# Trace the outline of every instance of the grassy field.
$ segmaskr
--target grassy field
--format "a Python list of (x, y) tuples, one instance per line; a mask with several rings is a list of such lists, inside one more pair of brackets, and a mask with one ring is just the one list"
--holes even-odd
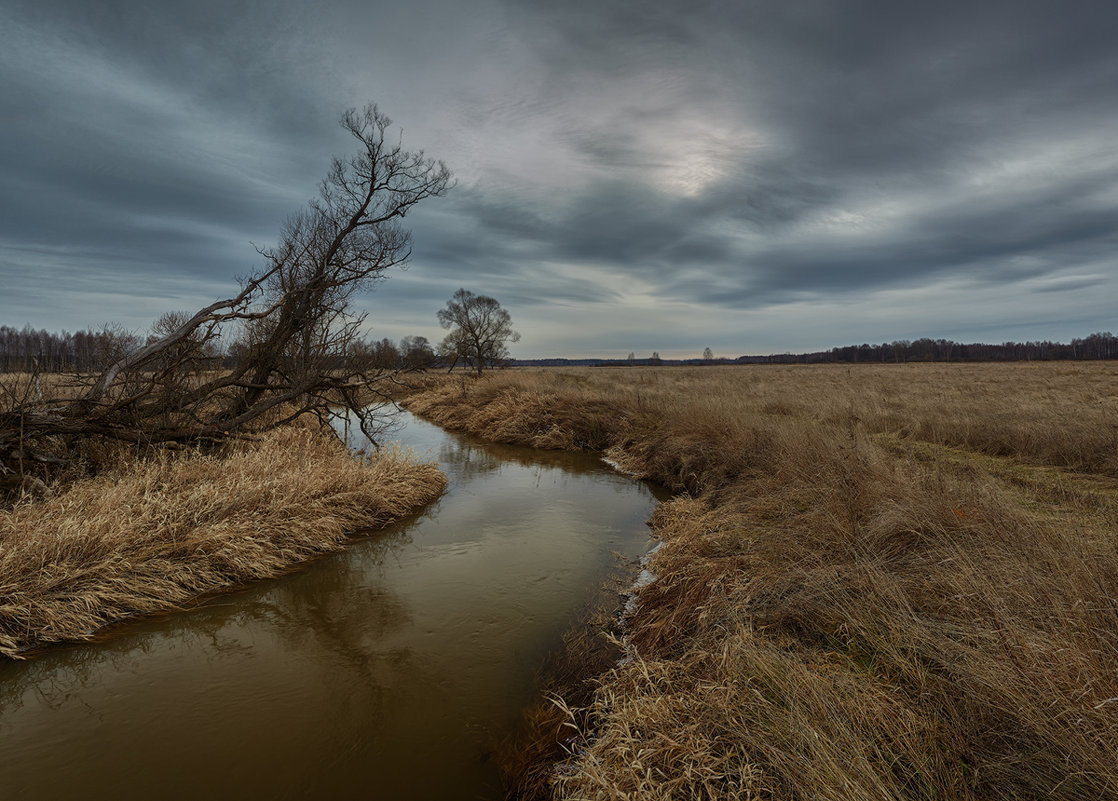
[[(677, 491), (652, 520), (664, 543), (649, 566), (658, 579), (640, 591), (626, 640), (633, 658), (600, 675), (588, 703), (564, 698), (536, 716), (539, 739), (562, 742), (565, 752), (534, 743), (535, 766), (516, 777), (521, 796), (584, 799), (1118, 799), (1118, 364), (794, 366), (509, 370), (474, 381), (455, 376), (433, 377), (427, 390), (409, 400), (412, 410), (448, 426), (503, 442), (602, 450), (619, 465)], [(558, 772), (546, 760), (557, 753), (567, 761)]]
[(0, 655), (22, 659), (50, 643), (88, 639), (108, 625), (139, 615), (170, 611), (204, 596), (291, 571), (301, 563), (343, 548), (352, 540), (417, 510), (442, 494), (446, 480), (434, 464), (420, 464), (407, 453), (390, 452), (358, 459), (330, 434), (291, 424), (254, 440), (232, 443), (209, 452), (155, 450), (140, 452), (119, 444), (99, 446), (97, 476), (65, 476), (46, 497), (25, 497), (0, 512)]

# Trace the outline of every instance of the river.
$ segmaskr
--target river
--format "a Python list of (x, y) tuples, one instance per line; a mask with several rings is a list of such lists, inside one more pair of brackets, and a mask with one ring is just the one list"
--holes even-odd
[(105, 641), (53, 649), (32, 661), (0, 663), (0, 799), (440, 799), (497, 799), (500, 795), (492, 751), (534, 697), (536, 670), (618, 562), (616, 553), (633, 560), (650, 546), (645, 523), (657, 502), (648, 486), (616, 474), (594, 456), (482, 444), (407, 415), (394, 437), (421, 457), (437, 460), (449, 479), (448, 493), (417, 516), (295, 574), (214, 599), (192, 610), (130, 624)]

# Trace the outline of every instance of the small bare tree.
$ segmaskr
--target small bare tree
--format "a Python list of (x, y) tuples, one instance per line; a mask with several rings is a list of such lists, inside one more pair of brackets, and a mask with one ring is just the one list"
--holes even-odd
[(493, 297), (478, 295), (460, 288), (437, 314), (440, 324), (449, 331), (440, 348), (440, 354), (452, 370), (458, 361), (464, 361), (476, 370), (477, 375), (481, 375), (484, 367), (496, 366), (504, 363), (510, 358), (506, 343), (519, 341), (520, 334), (512, 330), (511, 316)]
[[(56, 435), (97, 436), (142, 443), (217, 439), (276, 426), (309, 413), (326, 422), (338, 406), (348, 408), (371, 438), (376, 435), (380, 418), (368, 408), (371, 400), (387, 398), (386, 385), (398, 370), (349, 361), (346, 354), (357, 339), (365, 316), (352, 308), (354, 295), (382, 278), (386, 270), (409, 260), (412, 239), (400, 222), (415, 205), (445, 192), (452, 181), (445, 164), (408, 149), (390, 135), (391, 121), (373, 106), (345, 111), (340, 124), (357, 142), (356, 154), (347, 159), (334, 158), (315, 199), (287, 221), (276, 247), (259, 250), (265, 264), (242, 282), (239, 293), (190, 314), (180, 313), (161, 317), (147, 343), (127, 349), (98, 374), (81, 377), (78, 391), (12, 405), (0, 414), (0, 468), (12, 470), (12, 463), (50, 456), (41, 449)], [(221, 342), (238, 357), (230, 369), (214, 370), (215, 345)]]

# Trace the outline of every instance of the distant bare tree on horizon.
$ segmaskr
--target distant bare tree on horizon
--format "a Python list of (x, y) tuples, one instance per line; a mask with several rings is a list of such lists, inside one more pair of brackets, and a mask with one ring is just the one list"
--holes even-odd
[(506, 343), (519, 341), (520, 334), (512, 330), (511, 316), (494, 298), (484, 295), (477, 295), (463, 288), (457, 291), (447, 303), (445, 308), (438, 311), (437, 316), (441, 326), (449, 331), (440, 348), (442, 358), (448, 363), (451, 371), (459, 360), (466, 362), (481, 376), (485, 367), (500, 366), (510, 358)]

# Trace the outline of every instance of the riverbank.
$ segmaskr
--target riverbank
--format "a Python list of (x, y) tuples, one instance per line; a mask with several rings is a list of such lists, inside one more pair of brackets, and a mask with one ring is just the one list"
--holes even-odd
[(51, 643), (89, 639), (108, 626), (133, 617), (175, 610), (202, 597), (291, 571), (302, 563), (344, 548), (355, 537), (364, 536), (423, 507), (443, 493), (446, 481), (435, 465), (418, 463), (409, 454), (390, 452), (360, 460), (330, 435), (292, 424), (253, 441), (238, 442), (211, 454), (177, 451), (119, 460), (99, 476), (78, 480), (48, 499), (20, 503), (0, 513), (0, 655), (20, 659)]
[[(520, 797), (590, 798), (677, 797), (700, 799), (803, 798), (1118, 798), (1118, 540), (1118, 458), (1113, 423), (1118, 406), (1115, 365), (925, 365), (505, 371), (474, 381), (457, 376), (436, 378), (408, 403), (413, 411), (443, 425), (501, 442), (600, 450), (622, 467), (670, 487), (679, 494), (656, 512), (653, 531), (666, 542), (651, 561), (657, 580), (641, 589), (628, 625), (634, 659), (600, 674), (592, 699), (556, 705), (549, 748), (536, 742), (537, 768), (525, 770)], [(579, 732), (560, 771), (539, 767), (573, 731)]]

